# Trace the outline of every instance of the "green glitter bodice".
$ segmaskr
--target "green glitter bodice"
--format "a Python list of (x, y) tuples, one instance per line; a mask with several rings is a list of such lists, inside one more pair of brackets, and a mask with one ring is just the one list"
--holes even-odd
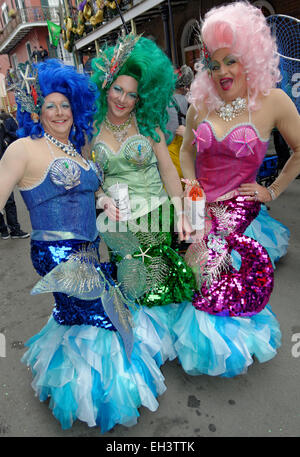
[(101, 141), (95, 143), (93, 149), (93, 155), (95, 159), (102, 167), (104, 171), (104, 178), (103, 189), (106, 193), (108, 188), (117, 183), (126, 183), (128, 187), (130, 201), (141, 199), (145, 199), (145, 205), (133, 214), (134, 218), (141, 216), (158, 207), (167, 197), (159, 172), (157, 159), (151, 144), (147, 138), (140, 134), (136, 134), (126, 139), (121, 145), (117, 152), (112, 151), (106, 143)]

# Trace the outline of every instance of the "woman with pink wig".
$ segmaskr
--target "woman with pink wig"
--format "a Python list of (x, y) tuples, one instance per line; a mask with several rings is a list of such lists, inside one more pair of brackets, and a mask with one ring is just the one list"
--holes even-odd
[[(206, 14), (201, 28), (202, 58), (197, 67), (197, 74), (191, 88), (189, 99), (191, 104), (187, 116), (187, 125), (180, 155), (182, 171), (187, 183), (185, 191), (187, 195), (198, 186), (204, 191), (206, 202), (205, 228), (201, 237), (190, 246), (186, 254), (187, 263), (194, 268), (198, 285), (193, 301), (181, 309), (173, 328), (176, 340), (175, 345), (179, 359), (185, 371), (191, 375), (204, 374), (231, 377), (246, 372), (254, 356), (262, 363), (274, 357), (280, 344), (281, 334), (278, 322), (268, 303), (273, 287), (273, 274), (274, 262), (286, 252), (289, 234), (288, 229), (268, 215), (266, 207), (261, 205), (277, 198), (300, 172), (300, 118), (294, 104), (284, 92), (275, 88), (280, 78), (275, 41), (261, 11), (247, 2), (236, 2), (212, 9)], [(256, 178), (268, 148), (268, 142), (271, 132), (276, 127), (294, 152), (275, 181), (268, 187), (259, 185)]]

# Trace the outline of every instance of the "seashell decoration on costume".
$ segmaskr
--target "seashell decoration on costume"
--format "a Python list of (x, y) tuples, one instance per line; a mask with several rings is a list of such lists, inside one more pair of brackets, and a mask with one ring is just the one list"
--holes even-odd
[(212, 143), (212, 137), (213, 137), (211, 129), (207, 123), (204, 122), (199, 124), (197, 130), (192, 129), (195, 137), (192, 144), (196, 144), (197, 149), (197, 153), (202, 152), (210, 147)]
[(51, 167), (50, 172), (50, 178), (53, 183), (58, 186), (63, 186), (67, 191), (79, 185), (80, 181), (81, 171), (79, 166), (72, 160), (67, 158), (65, 159), (56, 160)]
[(242, 126), (235, 129), (231, 134), (228, 140), (230, 149), (235, 152), (237, 158), (239, 157), (243, 157), (255, 154), (253, 149), (257, 142), (258, 137), (254, 129), (249, 127)]

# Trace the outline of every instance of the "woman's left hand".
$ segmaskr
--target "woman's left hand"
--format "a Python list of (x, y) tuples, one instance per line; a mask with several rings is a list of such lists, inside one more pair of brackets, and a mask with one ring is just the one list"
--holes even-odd
[(180, 241), (184, 241), (190, 239), (191, 233), (193, 231), (187, 217), (184, 213), (183, 213), (178, 216), (177, 224), (177, 228), (179, 235), (179, 239)]
[(247, 183), (241, 184), (241, 185), (238, 189), (240, 195), (248, 196), (247, 200), (250, 201), (257, 201), (263, 203), (269, 202), (272, 200), (271, 195), (267, 188), (258, 184), (259, 183), (255, 182), (253, 183)]

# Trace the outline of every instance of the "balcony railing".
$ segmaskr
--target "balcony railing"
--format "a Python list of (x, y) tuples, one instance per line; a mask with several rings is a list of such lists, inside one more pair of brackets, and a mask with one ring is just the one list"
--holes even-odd
[(33, 24), (40, 23), (46, 23), (47, 20), (58, 22), (59, 20), (59, 9), (55, 7), (30, 7), (26, 8), (18, 9), (13, 17), (11, 17), (9, 21), (1, 31), (0, 29), (0, 46), (16, 31), (21, 24), (22, 28), (27, 28), (25, 27), (31, 28)]

